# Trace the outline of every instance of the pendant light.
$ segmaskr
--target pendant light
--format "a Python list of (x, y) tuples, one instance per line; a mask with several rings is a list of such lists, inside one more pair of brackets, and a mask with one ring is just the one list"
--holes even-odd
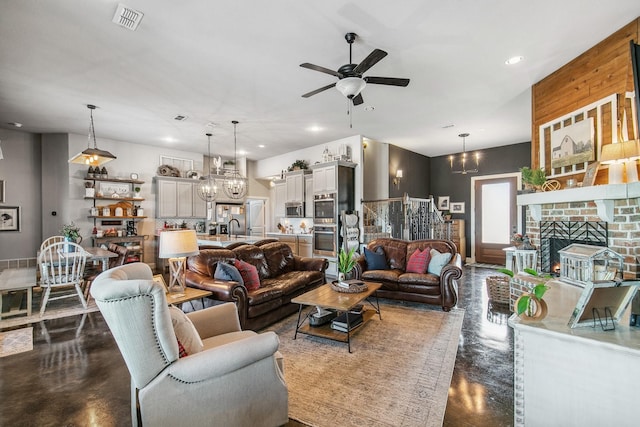
[[(467, 169), (466, 139), (469, 135), (469, 133), (462, 133), (462, 134), (457, 135), (463, 139), (463, 151), (461, 154), (460, 158), (456, 161), (453, 155), (449, 156), (451, 172), (457, 174), (477, 173), (479, 164), (479, 154), (474, 152), (473, 157), (475, 161), (475, 169)], [(455, 162), (457, 167), (459, 165), (459, 169), (454, 169), (454, 164)]]
[[(201, 178), (201, 182), (199, 183), (197, 193), (200, 198), (207, 202), (211, 202), (215, 200), (217, 195), (218, 188), (217, 187), (215, 178), (211, 174), (211, 166), (209, 166), (209, 171), (208, 175)], [(208, 138), (208, 154), (209, 162), (211, 162), (211, 133), (207, 133), (206, 135)]]
[[(98, 149), (95, 135), (95, 131), (93, 117), (93, 111), (97, 106), (88, 104), (87, 107), (90, 111), (90, 123), (88, 137), (88, 148), (77, 154), (68, 161), (69, 163), (84, 164), (84, 165), (99, 166), (104, 164), (112, 160), (116, 159), (116, 156), (107, 151)], [(93, 148), (91, 148), (91, 141), (93, 141)]]
[(239, 173), (237, 162), (237, 148), (236, 150), (237, 142), (236, 127), (239, 122), (235, 120), (231, 122), (234, 126), (234, 162), (233, 169), (225, 178), (223, 186), (223, 189), (227, 197), (234, 199), (241, 199), (247, 194), (247, 179)]

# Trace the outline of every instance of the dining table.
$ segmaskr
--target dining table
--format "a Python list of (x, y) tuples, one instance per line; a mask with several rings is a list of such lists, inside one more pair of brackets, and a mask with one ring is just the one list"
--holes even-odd
[[(87, 261), (90, 261), (102, 264), (102, 271), (109, 269), (109, 259), (112, 258), (118, 257), (118, 254), (116, 253), (100, 247), (86, 247), (82, 249), (86, 253)], [(73, 252), (65, 253), (65, 257), (73, 256)], [(37, 256), (40, 257), (40, 251), (38, 251)]]

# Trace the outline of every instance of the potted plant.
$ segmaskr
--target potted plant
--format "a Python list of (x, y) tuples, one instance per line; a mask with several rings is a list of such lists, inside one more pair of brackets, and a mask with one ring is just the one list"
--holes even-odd
[(296, 160), (288, 169), (288, 171), (300, 170), (304, 170), (309, 168), (309, 167), (308, 163), (304, 160)]
[(452, 214), (447, 210), (446, 210), (442, 212), (442, 215), (445, 221), (451, 221), (452, 217)]
[[(75, 243), (80, 244), (82, 240), (82, 236), (80, 236), (79, 232), (79, 228), (72, 222), (69, 224), (64, 224), (60, 231), (64, 238), (66, 242), (71, 242)], [(67, 252), (74, 251), (67, 245), (65, 245), (64, 251)]]
[(341, 249), (338, 258), (338, 265), (339, 275), (338, 280), (342, 281), (346, 279), (348, 274), (350, 276), (351, 272), (356, 265), (355, 250), (355, 246), (348, 251)]
[(522, 180), (525, 185), (525, 189), (532, 189), (536, 191), (541, 189), (542, 185), (546, 182), (546, 174), (543, 168), (536, 169), (532, 169), (528, 167), (522, 167), (520, 170), (522, 176)]
[(134, 197), (136, 198), (140, 198), (141, 196), (140, 191), (141, 193), (141, 187), (137, 186), (134, 189)]

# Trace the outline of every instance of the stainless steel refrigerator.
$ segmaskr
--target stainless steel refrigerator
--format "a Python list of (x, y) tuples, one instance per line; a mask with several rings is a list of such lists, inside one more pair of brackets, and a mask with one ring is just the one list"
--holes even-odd
[[(242, 204), (216, 204), (215, 209), (215, 214), (216, 222), (220, 225), (226, 225), (227, 227), (221, 227), (221, 232), (226, 228), (227, 234), (240, 235), (246, 235), (246, 221), (245, 206)], [(229, 225), (231, 220), (235, 220), (232, 225)]]

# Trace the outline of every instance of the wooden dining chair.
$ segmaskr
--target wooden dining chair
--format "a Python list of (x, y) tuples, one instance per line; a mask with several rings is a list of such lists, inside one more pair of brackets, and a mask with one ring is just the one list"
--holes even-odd
[[(39, 257), (40, 279), (40, 285), (43, 289), (43, 293), (41, 302), (40, 315), (42, 317), (44, 313), (48, 302), (55, 300), (77, 296), (85, 309), (88, 306), (82, 290), (83, 277), (86, 263), (87, 254), (79, 244), (68, 242), (57, 242), (46, 246), (41, 252)], [(51, 296), (54, 289), (56, 296)]]

